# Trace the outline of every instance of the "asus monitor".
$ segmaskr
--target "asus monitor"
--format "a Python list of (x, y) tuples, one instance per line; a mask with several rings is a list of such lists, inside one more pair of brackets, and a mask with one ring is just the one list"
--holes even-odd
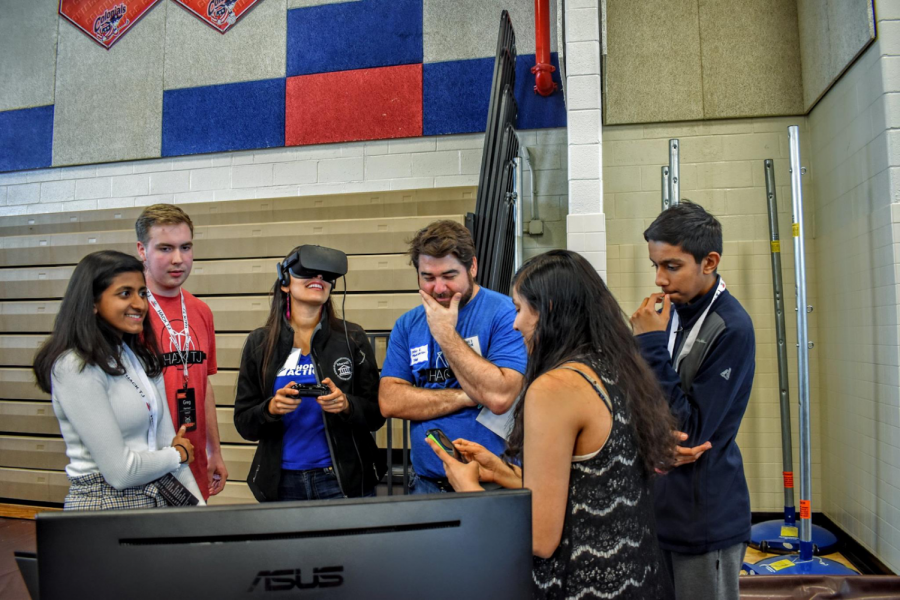
[(499, 600), (531, 597), (532, 537), (530, 492), (525, 489), (482, 493), (408, 496), (212, 507), (42, 513), (37, 516), (37, 551), (41, 600), (78, 598), (151, 599), (201, 598), (414, 599)]

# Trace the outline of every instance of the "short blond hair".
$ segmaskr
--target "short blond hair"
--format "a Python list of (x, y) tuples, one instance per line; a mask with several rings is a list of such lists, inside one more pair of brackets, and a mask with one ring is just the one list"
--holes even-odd
[(150, 229), (155, 226), (187, 224), (193, 238), (194, 230), (193, 223), (188, 215), (180, 208), (174, 205), (168, 204), (155, 204), (145, 208), (135, 223), (135, 227), (137, 238), (142, 244), (148, 244), (150, 235)]

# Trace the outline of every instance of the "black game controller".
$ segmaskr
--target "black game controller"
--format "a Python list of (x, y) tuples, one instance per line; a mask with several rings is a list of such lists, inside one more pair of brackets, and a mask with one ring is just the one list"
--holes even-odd
[(324, 395), (330, 394), (331, 390), (326, 386), (319, 384), (295, 384), (290, 388), (298, 391), (300, 397), (310, 397), (317, 398)]

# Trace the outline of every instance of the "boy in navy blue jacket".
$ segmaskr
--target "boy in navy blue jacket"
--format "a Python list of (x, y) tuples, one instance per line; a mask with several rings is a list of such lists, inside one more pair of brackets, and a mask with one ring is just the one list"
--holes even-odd
[(717, 273), (723, 245), (720, 223), (699, 205), (685, 201), (663, 212), (644, 233), (656, 275), (656, 283), (664, 292), (646, 297), (631, 319), (641, 354), (655, 373), (683, 434), (681, 440), (695, 451), (680, 450), (676, 469), (657, 479), (655, 486), (658, 537), (680, 600), (739, 600), (739, 570), (750, 535), (750, 507), (749, 494), (736, 437), (749, 399), (755, 368), (755, 337), (751, 319)]

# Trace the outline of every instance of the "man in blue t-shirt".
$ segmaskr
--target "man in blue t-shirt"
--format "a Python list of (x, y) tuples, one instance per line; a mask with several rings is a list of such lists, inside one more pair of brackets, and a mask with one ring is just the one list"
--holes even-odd
[(521, 334), (513, 329), (515, 311), (511, 298), (476, 285), (477, 262), (472, 234), (462, 225), (452, 221), (438, 221), (421, 230), (411, 242), (409, 253), (417, 272), (422, 305), (402, 315), (394, 325), (381, 375), (379, 402), (383, 416), (410, 419), (412, 463), (415, 474), (410, 483), (411, 494), (453, 492), (446, 478), (442, 463), (425, 441), (426, 431), (440, 428), (450, 440), (462, 438), (478, 443), (499, 456), (505, 449), (505, 419), (496, 417), (510, 412), (522, 385), (528, 355)]

